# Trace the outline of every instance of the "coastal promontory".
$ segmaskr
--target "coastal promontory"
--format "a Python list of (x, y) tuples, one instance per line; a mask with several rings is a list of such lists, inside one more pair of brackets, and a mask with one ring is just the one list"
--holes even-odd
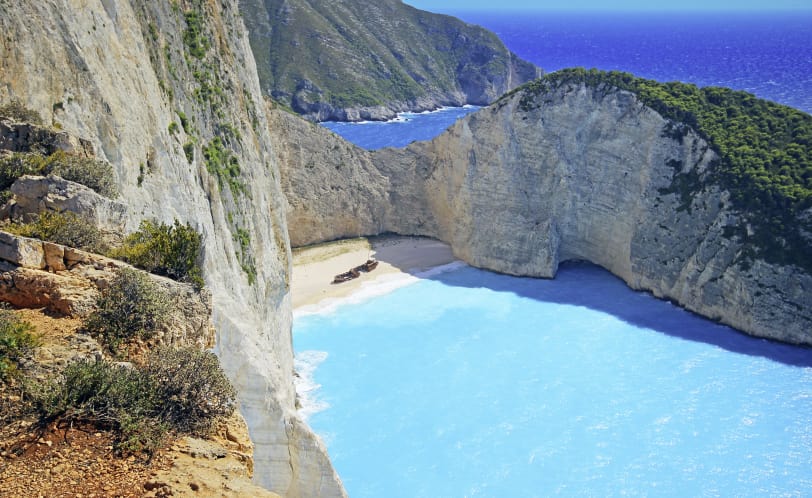
[(356, 0), (337, 2), (318, 0), (240, 0), (240, 7), (246, 21), (263, 91), (268, 95), (310, 119), (349, 121), (390, 119), (399, 111), (419, 111), (464, 104), (487, 105), (506, 92), (540, 75), (540, 70), (509, 51), (495, 34), (480, 27), (467, 24), (455, 18), (416, 9), (398, 0)]

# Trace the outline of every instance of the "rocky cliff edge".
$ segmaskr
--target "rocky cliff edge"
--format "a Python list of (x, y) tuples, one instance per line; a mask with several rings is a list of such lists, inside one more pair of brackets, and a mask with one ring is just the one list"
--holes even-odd
[(212, 297), (212, 320), (217, 332), (216, 350), (222, 365), (235, 387), (255, 448), (255, 481), (284, 496), (344, 496), (344, 491), (320, 441), (296, 418), (289, 288), (290, 255), (279, 175), (255, 66), (247, 35), (235, 1), (184, 0), (180, 1), (52, 0), (25, 2), (1, 0), (0, 11), (0, 102), (18, 101), (39, 114), (47, 124), (86, 140), (97, 156), (111, 164), (126, 212), (124, 231), (134, 231), (143, 219), (191, 224), (203, 236), (203, 277)]

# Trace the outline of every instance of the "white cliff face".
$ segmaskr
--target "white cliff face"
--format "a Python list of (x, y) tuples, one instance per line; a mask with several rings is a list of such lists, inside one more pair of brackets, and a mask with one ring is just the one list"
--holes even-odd
[[(223, 366), (239, 392), (240, 405), (255, 444), (255, 481), (284, 496), (344, 496), (344, 492), (320, 442), (295, 416), (289, 287), (290, 259), (283, 200), (274, 150), (252, 57), (236, 2), (187, 1), (178, 3), (129, 0), (44, 0), (40, 2), (0, 1), (0, 101), (18, 99), (70, 133), (90, 140), (99, 156), (113, 163), (122, 201), (127, 207), (126, 228), (133, 231), (143, 218), (188, 222), (204, 235), (204, 279), (212, 294), (213, 321), (217, 330), (217, 351)], [(203, 54), (194, 55), (195, 42), (183, 38), (188, 25), (184, 12), (196, 12), (201, 20)], [(225, 168), (236, 163), (240, 170), (234, 175)], [(223, 156), (222, 163), (206, 160)]]
[(378, 232), (383, 228), (389, 182), (375, 167), (368, 152), (346, 141), (332, 132), (284, 111), (274, 109), (268, 112), (270, 128), (282, 138), (275, 144), (282, 174), (282, 186), (287, 202), (287, 216), (291, 245), (297, 246), (341, 238), (349, 238)]
[(570, 84), (536, 97), (537, 107), (522, 109), (521, 92), (469, 117), (429, 143), (415, 144), (403, 151), (383, 151), (376, 154), (373, 161), (399, 190), (391, 196), (406, 205), (391, 209), (386, 228), (395, 232), (431, 235), (451, 243), (456, 255), (476, 266), (517, 275), (553, 277), (560, 261), (584, 259), (606, 268), (632, 286), (672, 300), (693, 311), (754, 335), (800, 344), (812, 344), (812, 277), (799, 269), (758, 261), (749, 268), (738, 261), (744, 245), (736, 239), (724, 237), (725, 227), (741, 223), (728, 201), (728, 194), (707, 186), (698, 195), (683, 197), (679, 182), (693, 175), (701, 179), (716, 155), (702, 139), (691, 131), (681, 140), (666, 132), (668, 122), (627, 91), (598, 91), (583, 85)]
[[(738, 259), (745, 248), (739, 239), (725, 237), (725, 228), (742, 224), (730, 206), (728, 193), (711, 186), (690, 197), (679, 186), (692, 178), (703, 178), (716, 155), (704, 140), (691, 131), (681, 139), (667, 132), (668, 122), (656, 112), (640, 103), (633, 93), (568, 84), (536, 97), (536, 105), (523, 106), (521, 91), (467, 117), (430, 142), (415, 143), (405, 149), (384, 149), (368, 155), (385, 180), (378, 181), (376, 174), (343, 178), (349, 183), (344, 201), (353, 205), (354, 211), (385, 212), (382, 225), (366, 224), (364, 234), (389, 232), (436, 237), (450, 244), (456, 256), (475, 266), (510, 274), (552, 278), (563, 260), (586, 260), (606, 268), (632, 286), (672, 300), (693, 311), (758, 336), (799, 344), (812, 344), (812, 276), (799, 269), (757, 261), (748, 268)], [(296, 167), (283, 164), (285, 191), (292, 205), (316, 206), (309, 223), (317, 225), (324, 214), (313, 194), (313, 179), (324, 185), (336, 179), (328, 167), (308, 176), (287, 172)], [(290, 225), (291, 237), (300, 245), (342, 236), (325, 224), (317, 231), (300, 232), (297, 225)], [(354, 185), (362, 180), (387, 190), (384, 197), (365, 197)]]

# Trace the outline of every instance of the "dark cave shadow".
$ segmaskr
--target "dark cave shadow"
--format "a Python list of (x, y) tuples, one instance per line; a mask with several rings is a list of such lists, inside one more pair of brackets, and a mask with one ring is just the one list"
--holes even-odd
[[(558, 304), (580, 306), (609, 314), (627, 323), (688, 341), (700, 342), (719, 347), (730, 352), (765, 358), (787, 365), (799, 367), (812, 367), (812, 348), (788, 344), (748, 335), (729, 326), (715, 322), (682, 308), (675, 304), (655, 297), (651, 293), (632, 290), (620, 279), (601, 267), (587, 262), (566, 262), (561, 264), (555, 279), (505, 276), (494, 278), (495, 273), (470, 267), (471, 271), (424, 272), (398, 266), (397, 261), (388, 261), (384, 256), (381, 260), (392, 264), (403, 271), (422, 278), (440, 282), (446, 285), (470, 288), (487, 288), (494, 291), (513, 293), (521, 297)], [(589, 285), (590, 292), (583, 291)]]

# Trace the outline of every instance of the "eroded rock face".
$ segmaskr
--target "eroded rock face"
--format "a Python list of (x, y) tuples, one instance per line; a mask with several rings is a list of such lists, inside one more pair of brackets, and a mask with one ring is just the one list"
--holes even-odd
[[(731, 208), (728, 193), (711, 186), (686, 199), (675, 185), (675, 176), (703, 178), (716, 155), (702, 138), (692, 132), (680, 139), (666, 132), (668, 123), (658, 113), (640, 103), (634, 94), (620, 90), (599, 92), (583, 85), (569, 84), (536, 98), (544, 104), (523, 109), (520, 92), (465, 118), (430, 142), (415, 143), (405, 149), (383, 149), (367, 155), (384, 178), (378, 185), (387, 191), (383, 197), (346, 196), (354, 211), (385, 212), (381, 226), (366, 223), (366, 235), (387, 232), (435, 237), (450, 244), (456, 256), (475, 266), (510, 274), (552, 278), (562, 260), (586, 260), (605, 267), (636, 289), (648, 290), (659, 297), (672, 299), (688, 309), (754, 335), (797, 344), (812, 344), (812, 276), (799, 269), (757, 262), (749, 266), (740, 264), (743, 241), (724, 236), (725, 228), (742, 224), (738, 214)], [(317, 205), (312, 180), (324, 185), (337, 179), (328, 167), (312, 175), (291, 175), (285, 190), (292, 205)], [(327, 225), (318, 230), (301, 231), (291, 224), (291, 239), (303, 244), (338, 238)], [(346, 191), (353, 192), (361, 176), (352, 176)], [(320, 213), (312, 216), (311, 223), (318, 223)]]
[(224, 498), (238, 497), (279, 498), (278, 494), (270, 492), (252, 483), (252, 453), (253, 449), (244, 420), (237, 413), (219, 425), (216, 435), (206, 440), (189, 437), (185, 437), (174, 444), (170, 451), (173, 461), (172, 468), (157, 473), (145, 486), (147, 493), (143, 496), (216, 496)]
[(389, 182), (372, 163), (370, 153), (344, 140), (332, 132), (281, 110), (270, 110), (269, 115), (269, 126), (283, 139), (278, 141), (276, 151), (278, 155), (282, 174), (282, 186), (287, 202), (287, 218), (291, 244), (297, 246), (339, 238), (348, 238), (377, 232), (383, 227), (386, 203), (388, 199)]
[(123, 232), (127, 219), (126, 205), (122, 202), (104, 197), (86, 186), (54, 176), (43, 177), (26, 175), (18, 179), (11, 187), (13, 198), (3, 209), (3, 214), (15, 221), (27, 222), (43, 211), (71, 212), (81, 216), (106, 233), (119, 234)]
[[(203, 274), (212, 296), (212, 319), (218, 333), (216, 351), (226, 372), (235, 385), (251, 435), (258, 443), (254, 454), (257, 482), (284, 496), (315, 496), (320, 488), (325, 496), (344, 496), (343, 489), (326, 456), (325, 448), (307, 428), (292, 422), (296, 418), (288, 279), (290, 263), (284, 204), (274, 152), (253, 57), (236, 1), (183, 3), (178, 10), (172, 2), (91, 0), (80, 5), (70, 0), (46, 0), (42, 2), (1, 2), (0, 29), (4, 38), (0, 46), (0, 102), (17, 100), (66, 132), (89, 141), (96, 156), (111, 163), (126, 211), (124, 231), (134, 231), (143, 219), (188, 223), (203, 235)], [(199, 19), (200, 40), (184, 36), (186, 29)], [(311, 461), (319, 470), (311, 473)]]
[[(803, 271), (760, 262), (749, 268), (738, 263), (743, 243), (723, 236), (725, 227), (741, 224), (737, 214), (731, 208), (727, 193), (710, 186), (686, 201), (673, 187), (675, 175), (693, 174), (703, 178), (716, 155), (702, 139), (692, 132), (680, 140), (666, 133), (667, 122), (657, 113), (641, 104), (631, 92), (599, 92), (583, 85), (566, 85), (539, 98), (545, 103), (535, 109), (521, 110), (519, 94), (462, 121), (432, 142), (414, 145), (404, 151), (382, 151), (373, 160), (388, 178), (406, 173), (398, 196), (412, 200), (404, 211), (423, 214), (400, 218), (394, 210), (387, 224), (394, 232), (431, 234), (449, 242), (458, 256), (477, 266), (511, 274), (553, 277), (561, 260), (586, 260), (607, 268), (634, 288), (647, 290), (699, 313), (754, 335), (800, 344), (812, 344), (812, 278)], [(433, 220), (421, 225), (419, 219)]]

